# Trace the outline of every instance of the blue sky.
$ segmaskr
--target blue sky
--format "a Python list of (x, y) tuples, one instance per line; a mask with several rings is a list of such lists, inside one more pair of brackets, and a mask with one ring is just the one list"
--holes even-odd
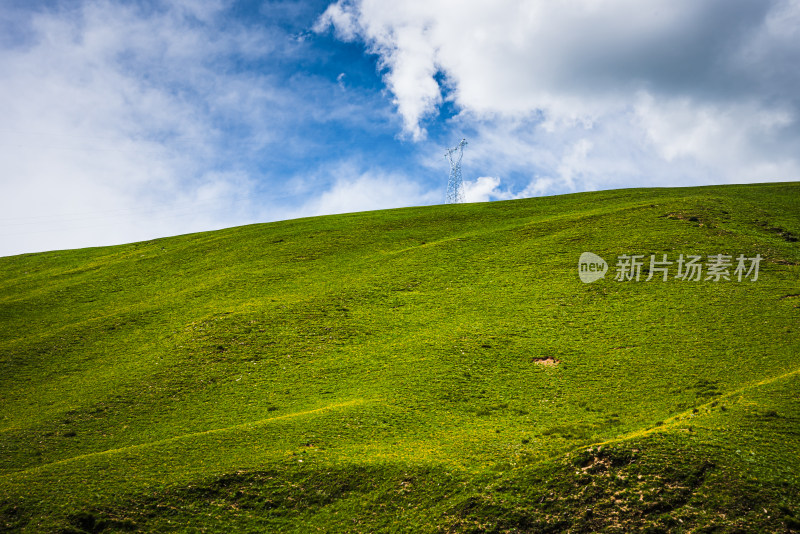
[(208, 0), (157, 1), (82, 0), (56, 1), (5, 0), (0, 13), (0, 255), (121, 243), (236, 225), (332, 213), (443, 203), (449, 168), (442, 154), (464, 136), (470, 141), (462, 161), (467, 201), (487, 201), (622, 187), (691, 185), (796, 180), (800, 178), (800, 3), (796, 0), (611, 0), (452, 2), (448, 0), (275, 2)]

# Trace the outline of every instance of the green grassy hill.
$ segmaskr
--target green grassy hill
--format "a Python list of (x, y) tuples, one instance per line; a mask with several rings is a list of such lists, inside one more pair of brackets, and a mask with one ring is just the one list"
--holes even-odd
[[(0, 530), (31, 532), (221, 531), (436, 532), (682, 531), (703, 532), (800, 531), (800, 187), (800, 182), (676, 189), (633, 189), (500, 202), (378, 211), (262, 224), (125, 245), (0, 258)], [(681, 255), (762, 256), (758, 279), (686, 281), (646, 277), (651, 253), (675, 261)], [(610, 264), (605, 279), (586, 285), (578, 278), (578, 258), (584, 250), (598, 254)], [(614, 280), (618, 255), (646, 255), (640, 281)]]

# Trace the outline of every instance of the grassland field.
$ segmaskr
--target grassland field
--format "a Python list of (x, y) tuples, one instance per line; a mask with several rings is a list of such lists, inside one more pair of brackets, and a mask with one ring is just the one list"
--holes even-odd
[[(430, 206), (290, 220), (107, 247), (0, 257), (0, 532), (800, 532), (800, 182), (606, 191), (488, 203)], [(681, 255), (762, 256), (757, 280), (647, 279), (650, 255), (676, 260)], [(578, 277), (578, 258), (588, 250), (607, 260), (609, 269), (604, 279), (585, 285)], [(615, 281), (615, 259), (627, 253), (646, 257), (641, 280)]]

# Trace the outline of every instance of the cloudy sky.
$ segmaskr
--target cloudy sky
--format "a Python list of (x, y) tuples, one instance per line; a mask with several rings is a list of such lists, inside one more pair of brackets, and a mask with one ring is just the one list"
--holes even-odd
[(221, 0), (1, 0), (0, 19), (0, 255), (120, 243), (250, 223), (332, 213), (443, 203), (449, 169), (443, 150), (467, 137), (463, 168), (467, 201), (485, 201), (623, 187), (668, 186), (799, 180), (800, 171), (800, 0), (501, 0), (462, 2), (447, 0), (231, 1)]

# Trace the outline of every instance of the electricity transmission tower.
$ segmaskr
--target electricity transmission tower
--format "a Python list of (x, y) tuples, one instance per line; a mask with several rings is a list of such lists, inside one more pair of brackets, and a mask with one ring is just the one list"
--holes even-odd
[(446, 199), (446, 203), (450, 204), (455, 203), (464, 203), (461, 167), (461, 162), (463, 155), (463, 149), (467, 144), (466, 139), (462, 139), (460, 143), (455, 147), (447, 150), (445, 156), (448, 160), (451, 167), (447, 189)]

